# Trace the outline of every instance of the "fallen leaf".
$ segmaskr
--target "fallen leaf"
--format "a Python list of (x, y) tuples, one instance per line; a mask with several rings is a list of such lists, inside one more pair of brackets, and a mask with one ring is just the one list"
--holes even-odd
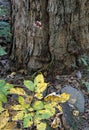
[(62, 107), (60, 105), (56, 105), (56, 108), (61, 112), (63, 112)]
[(6, 77), (8, 78), (14, 78), (16, 74), (16, 72), (12, 72), (11, 74)]
[(51, 125), (52, 128), (56, 128), (60, 127), (61, 129), (61, 121), (59, 117), (55, 117)]
[(75, 116), (79, 116), (79, 111), (77, 110), (73, 110), (73, 115)]

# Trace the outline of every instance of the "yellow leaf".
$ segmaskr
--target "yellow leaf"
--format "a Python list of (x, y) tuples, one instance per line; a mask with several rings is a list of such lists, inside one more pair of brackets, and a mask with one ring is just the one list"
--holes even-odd
[(34, 118), (34, 124), (35, 126), (40, 123), (40, 119), (38, 118)]
[(50, 94), (45, 97), (44, 100), (47, 101), (55, 102), (59, 103), (63, 103), (69, 100), (70, 96), (69, 94), (65, 93), (64, 93), (60, 95), (58, 95), (54, 92)]
[(28, 126), (28, 127), (32, 127), (31, 126), (33, 123), (33, 121), (29, 121)]
[(8, 122), (4, 128), (1, 130), (13, 130), (14, 128), (15, 126), (16, 128), (16, 123), (14, 122)]
[(38, 99), (42, 99), (43, 97), (42, 93), (36, 93), (34, 96)]
[(12, 121), (15, 121), (22, 120), (24, 116), (24, 111), (17, 111), (19, 112), (14, 112), (12, 117)]
[(7, 109), (5, 112), (4, 110), (4, 112), (0, 114), (0, 130), (5, 127), (9, 119), (9, 114)]
[(25, 108), (21, 106), (23, 105), (13, 105), (15, 106), (11, 106), (10, 109), (13, 110), (18, 110), (16, 111), (21, 110), (25, 109)]
[(47, 127), (46, 123), (40, 122), (41, 123), (37, 124), (37, 130), (46, 130), (46, 125)]
[(22, 106), (25, 110), (27, 107), (27, 110), (30, 106), (30, 104), (23, 104)]
[(55, 108), (57, 104), (56, 102), (53, 102), (49, 103), (47, 105), (47, 102), (44, 106), (44, 108), (50, 110), (51, 113), (54, 114), (55, 114)]
[(58, 128), (60, 126), (61, 129), (61, 122), (59, 117), (55, 117), (51, 125), (52, 128)]
[(35, 110), (31, 107), (27, 110), (31, 112)]
[(69, 100), (70, 98), (70, 94), (66, 93), (62, 93), (64, 94), (61, 94), (60, 102), (63, 103)]
[(53, 101), (50, 103), (52, 107), (54, 107), (59, 103), (57, 102)]
[(16, 87), (18, 88), (11, 88), (10, 90), (10, 94), (16, 94), (24, 96), (25, 95), (26, 96), (27, 95), (25, 91), (23, 90), (25, 89), (20, 88)]
[(44, 76), (41, 74), (40, 74), (36, 76), (34, 80), (34, 84), (37, 85), (39, 83), (44, 83)]
[(47, 83), (43, 82), (44, 83), (38, 83), (35, 91), (37, 93), (42, 93), (47, 87)]
[(44, 107), (46, 109), (50, 110), (50, 111), (54, 116), (55, 112), (55, 106), (58, 104), (56, 102), (52, 102), (52, 103), (45, 104)]
[(44, 100), (46, 101), (59, 102), (60, 96), (58, 95), (54, 92), (50, 94), (45, 97)]
[(25, 105), (25, 99), (21, 96), (19, 96), (18, 99), (19, 104), (23, 105), (24, 103)]

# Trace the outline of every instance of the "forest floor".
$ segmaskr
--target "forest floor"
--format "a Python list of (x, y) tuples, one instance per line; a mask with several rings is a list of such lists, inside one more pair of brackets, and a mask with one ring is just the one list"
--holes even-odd
[[(60, 129), (57, 128), (56, 130), (66, 130), (70, 129), (71, 130), (89, 130), (89, 72), (86, 70), (76, 71), (78, 70), (73, 71), (70, 75), (55, 75), (55, 78), (51, 77), (50, 72), (48, 75), (45, 69), (45, 72), (43, 72), (44, 77), (45, 75), (45, 80), (50, 83), (49, 88), (47, 90), (47, 95), (53, 92), (56, 92), (56, 94), (60, 94), (62, 91), (66, 86), (70, 88), (71, 87), (74, 89), (70, 92), (69, 90), (69, 94), (73, 96), (71, 101), (66, 104), (68, 105), (67, 107), (65, 102), (64, 105), (63, 110), (65, 119), (62, 119), (62, 128)], [(5, 81), (14, 85), (15, 86), (23, 86), (23, 83), (25, 79), (27, 79), (25, 80), (31, 79), (31, 75), (24, 73), (24, 70), (20, 70), (16, 72), (12, 72), (10, 71), (10, 67), (8, 67), (9, 64), (8, 65), (6, 61), (4, 64), (4, 67), (2, 64), (0, 67), (1, 67), (0, 72), (0, 79), (4, 79)], [(79, 99), (77, 99), (78, 100), (78, 104), (80, 104), (79, 108), (76, 107), (75, 101), (76, 99), (78, 97)], [(74, 109), (77, 112), (79, 112), (78, 116), (77, 113), (73, 114)], [(75, 129), (73, 125), (73, 129), (72, 128), (71, 129), (73, 121), (75, 125)], [(74, 96), (74, 91), (76, 90), (75, 94), (76, 96)], [(4, 61), (8, 60), (7, 59), (7, 58), (3, 60)], [(1, 64), (2, 63), (2, 59), (0, 59)], [(9, 71), (7, 71), (7, 68), (9, 68)], [(79, 98), (78, 96), (78, 94), (81, 96)], [(78, 75), (79, 72), (81, 76)], [(71, 116), (72, 114), (72, 118), (71, 120)], [(84, 102), (83, 100), (84, 97)], [(82, 113), (81, 111), (82, 108)], [(81, 94), (82, 92), (82, 96)], [(9, 60), (8, 62), (9, 63)]]
[[(69, 92), (71, 96), (72, 95), (73, 95), (72, 99), (73, 100), (69, 102), (71, 103), (67, 103), (68, 106), (68, 110), (65, 103), (63, 108), (64, 116), (65, 119), (62, 119), (62, 128), (58, 129), (57, 127), (56, 130), (67, 130), (67, 125), (69, 125), (68, 129), (72, 130), (72, 124), (74, 121), (76, 125), (75, 128), (73, 126), (73, 130), (89, 130), (89, 70), (86, 68), (85, 70), (84, 68), (80, 70), (75, 70), (68, 75), (57, 75), (53, 76), (45, 70), (45, 72), (43, 72), (43, 76), (44, 75), (47, 82), (50, 82), (50, 85), (48, 91), (47, 89), (47, 94), (49, 94), (53, 92), (56, 92), (57, 94), (62, 92), (63, 88), (68, 87), (72, 87), (73, 89), (73, 91)], [(11, 71), (13, 70), (12, 66), (10, 66), (10, 59), (8, 55), (8, 54), (10, 47), (11, 44), (9, 40), (10, 40), (10, 35), (8, 40), (7, 36), (8, 38), (8, 27), (6, 31), (5, 29), (5, 33), (4, 38), (1, 34), (0, 38), (0, 44), (1, 48), (3, 48), (5, 52), (2, 52), (0, 56), (0, 79), (4, 79), (5, 81), (10, 83), (14, 85), (15, 86), (23, 86), (23, 83), (24, 79), (30, 79), (31, 77), (32, 76), (28, 74), (24, 71), (26, 70), (19, 70), (16, 72)], [(10, 24), (10, 18), (9, 14), (6, 13), (6, 10), (2, 11), (4, 12), (0, 12), (0, 23), (5, 22), (7, 23), (5, 25), (8, 23)], [(81, 96), (79, 97), (78, 104), (76, 105), (80, 105), (77, 109), (75, 102), (75, 100), (77, 100), (74, 96), (74, 90), (76, 94), (76, 95), (80, 94)], [(4, 4), (4, 7), (5, 9), (8, 4), (8, 2)], [(2, 9), (2, 1), (0, 1), (0, 6)], [(71, 114), (72, 112), (72, 116), (73, 120), (71, 120)], [(1, 29), (1, 33), (2, 33), (2, 28), (0, 28)], [(83, 99), (84, 97), (84, 102), (83, 102), (82, 98)], [(74, 114), (73, 111), (75, 110), (76, 110)], [(7, 54), (3, 54), (6, 52), (7, 52)], [(79, 112), (78, 116), (77, 113), (77, 112)], [(3, 27), (4, 29), (4, 24)], [(68, 91), (70, 90), (66, 90)], [(19, 130), (19, 128), (17, 129)]]

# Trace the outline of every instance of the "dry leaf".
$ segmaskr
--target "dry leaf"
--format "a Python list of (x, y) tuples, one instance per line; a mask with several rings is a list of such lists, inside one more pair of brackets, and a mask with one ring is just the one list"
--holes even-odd
[(55, 117), (51, 125), (52, 128), (56, 128), (60, 127), (61, 129), (61, 122), (59, 117)]
[(78, 110), (74, 110), (73, 113), (74, 116), (79, 116), (79, 111)]
[(63, 112), (62, 107), (60, 105), (56, 105), (56, 108), (61, 112)]
[(6, 77), (8, 78), (14, 78), (16, 74), (16, 72), (12, 72), (11, 74)]

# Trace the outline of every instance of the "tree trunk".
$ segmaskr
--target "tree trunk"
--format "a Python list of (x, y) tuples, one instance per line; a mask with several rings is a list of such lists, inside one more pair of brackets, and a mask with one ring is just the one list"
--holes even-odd
[[(82, 55), (89, 50), (89, 36), (88, 38), (89, 32), (89, 4), (88, 0), (36, 0), (12, 0), (12, 13), (13, 33), (13, 43), (12, 52), (11, 56), (15, 62), (17, 67), (19, 68), (21, 66), (26, 67), (30, 69), (37, 69), (41, 68), (47, 64), (50, 64), (51, 61), (54, 62), (54, 71), (57, 71), (62, 70), (66, 68), (69, 69), (74, 65), (79, 65), (79, 64), (78, 60), (81, 59)], [(40, 21), (42, 25), (38, 26), (36, 21)], [(88, 54), (85, 55), (88, 56)]]
[[(42, 66), (50, 61), (50, 55), (48, 41), (49, 43), (49, 18), (48, 14), (46, 10), (47, 4), (48, 4), (47, 1), (31, 0), (20, 0), (22, 1), (16, 0), (12, 0), (12, 14), (13, 32), (13, 40), (12, 57), (14, 56), (14, 61), (15, 59), (18, 67), (22, 66), (28, 66), (28, 68), (35, 69), (41, 68)], [(42, 23), (42, 28), (36, 27), (35, 25), (36, 21), (41, 21)]]

